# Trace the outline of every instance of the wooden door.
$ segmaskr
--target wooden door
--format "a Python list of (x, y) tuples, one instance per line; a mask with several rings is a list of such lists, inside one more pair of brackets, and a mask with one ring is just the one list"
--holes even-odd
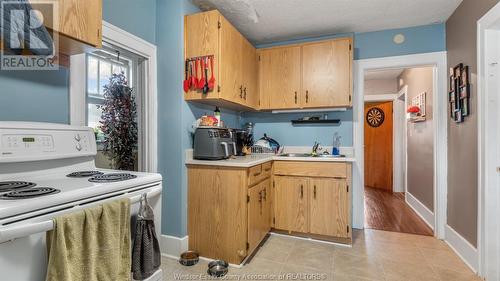
[(315, 107), (330, 107), (351, 106), (352, 80), (352, 50), (351, 45), (352, 39), (348, 38), (342, 38), (323, 42), (307, 44), (302, 47), (302, 84), (303, 82), (301, 105), (306, 108)]
[[(185, 58), (191, 58), (200, 56), (213, 55), (215, 56), (214, 65), (214, 70), (216, 79), (215, 90), (219, 82), (219, 34), (218, 23), (221, 16), (219, 12), (215, 10), (207, 12), (199, 13), (185, 16), (185, 27), (184, 31), (185, 43)], [(187, 93), (185, 93), (185, 100), (214, 99), (218, 98), (217, 90), (204, 95), (198, 90), (191, 90)]]
[(260, 50), (259, 73), (259, 82), (261, 102), (261, 109), (286, 109), (299, 108), (301, 83), (301, 46), (295, 46), (293, 47), (283, 47)]
[(312, 178), (309, 185), (310, 189), (310, 233), (338, 237), (346, 238), (350, 237), (348, 232), (349, 226), (349, 201), (346, 180)]
[(364, 138), (365, 146), (364, 154), (365, 160), (365, 186), (386, 190), (392, 192), (393, 188), (393, 102), (377, 102), (375, 103), (365, 103), (364, 130), (365, 134)]
[(257, 83), (257, 75), (258, 61), (256, 49), (245, 39), (243, 39), (244, 52), (243, 57), (243, 70), (242, 74), (243, 84), (243, 98), (246, 105), (253, 108), (258, 108), (259, 104), (259, 95)]
[(221, 96), (228, 101), (240, 104), (245, 104), (243, 97), (243, 66), (244, 38), (231, 24), (231, 23), (221, 16), (220, 19), (221, 24), (220, 57), (220, 74)]
[(308, 191), (307, 184), (308, 182), (306, 178), (290, 177), (285, 177), (279, 176), (275, 178), (275, 195), (274, 200), (275, 206), (274, 210), (275, 218), (275, 228), (291, 232), (293, 231), (307, 233), (309, 228), (308, 217)]
[(264, 208), (263, 207), (263, 201), (262, 184), (258, 184), (248, 189), (248, 233), (249, 253), (253, 251), (258, 245), (262, 238), (263, 224), (262, 220)]

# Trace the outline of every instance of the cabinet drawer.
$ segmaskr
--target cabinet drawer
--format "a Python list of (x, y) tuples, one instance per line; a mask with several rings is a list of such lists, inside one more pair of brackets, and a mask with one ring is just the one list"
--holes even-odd
[(249, 168), (248, 181), (248, 186), (252, 186), (260, 181), (262, 174), (262, 165), (259, 165)]
[(262, 165), (262, 179), (264, 179), (270, 177), (272, 173), (272, 162), (268, 162), (263, 164)]
[(313, 177), (342, 178), (347, 178), (347, 163), (321, 162), (302, 162), (280, 161), (276, 161), (274, 164), (274, 174), (277, 175), (298, 176)]

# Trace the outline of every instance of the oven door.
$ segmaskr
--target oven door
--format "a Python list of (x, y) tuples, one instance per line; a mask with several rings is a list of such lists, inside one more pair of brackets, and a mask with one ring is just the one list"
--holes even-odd
[[(33, 234), (0, 244), (0, 280), (30, 281), (44, 281), (46, 276), (47, 260), (47, 253), (45, 241), (46, 232)], [(1, 227), (21, 226), (50, 220), (55, 217), (69, 213), (89, 207), (99, 205), (105, 202), (127, 197), (130, 198), (162, 188), (160, 183), (156, 185), (148, 186), (141, 188), (136, 188), (122, 191), (114, 196), (102, 200), (92, 201), (90, 198), (88, 203), (83, 203), (79, 202), (79, 205), (72, 208), (44, 214), (7, 225), (0, 226)], [(156, 230), (158, 239), (160, 237), (161, 221), (161, 192), (159, 194), (148, 198), (148, 203), (154, 208)], [(138, 211), (139, 207), (139, 202), (131, 203), (131, 218), (134, 218)], [(151, 277), (146, 280), (150, 281), (162, 280), (162, 272), (160, 270)], [(134, 234), (134, 221), (131, 222), (132, 234)]]

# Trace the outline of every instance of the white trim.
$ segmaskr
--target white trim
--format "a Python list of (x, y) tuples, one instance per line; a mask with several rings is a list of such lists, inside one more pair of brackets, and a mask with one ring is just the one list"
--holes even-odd
[[(144, 70), (148, 79), (145, 83), (145, 87), (146, 91), (143, 102), (145, 115), (143, 124), (144, 148), (144, 154), (146, 158), (146, 163), (144, 163), (144, 171), (149, 172), (157, 172), (158, 155), (157, 154), (157, 134), (157, 57), (157, 51), (156, 46), (107, 22), (103, 21), (103, 41), (144, 57), (146, 60), (144, 64)], [(71, 56), (70, 116), (70, 124), (85, 125), (85, 98), (80, 98), (85, 96), (85, 89), (86, 85), (85, 76), (85, 62), (84, 55)]]
[(406, 191), (405, 196), (405, 201), (429, 227), (433, 230), (434, 230), (434, 213), (430, 210), (422, 203), (410, 193)]
[[(354, 61), (355, 90), (353, 104), (353, 134), (354, 150), (360, 152), (364, 151), (364, 91), (364, 73), (368, 70), (388, 68), (394, 68), (424, 66), (434, 66), (434, 96), (433, 103), (435, 108), (434, 125), (434, 161), (435, 165), (434, 178), (435, 223), (436, 229), (435, 234), (437, 238), (443, 239), (446, 220), (447, 184), (447, 123), (448, 113), (447, 77), (446, 52), (437, 52), (433, 53), (429, 53), (370, 59), (360, 60)], [(353, 228), (363, 228), (364, 220), (364, 157), (363, 153), (355, 153), (356, 161), (353, 166)]]
[(477, 249), (458, 233), (450, 226), (446, 224), (445, 233), (445, 237), (446, 237), (445, 241), (452, 249), (464, 262), (474, 273), (477, 273), (478, 263), (478, 253)]
[(86, 70), (86, 54), (78, 54), (70, 57), (70, 87), (69, 91), (70, 113), (70, 124), (72, 125), (85, 126), (86, 122)]
[(188, 236), (181, 238), (175, 236), (165, 235), (160, 235), (160, 249), (163, 256), (170, 257), (176, 259), (180, 258), (180, 254), (188, 250)]
[(397, 94), (382, 94), (378, 95), (365, 95), (364, 97), (364, 101), (366, 102), (387, 101), (395, 101), (393, 100), (397, 99)]
[(498, 152), (497, 143), (492, 143), (498, 135), (498, 125), (497, 120), (491, 120), (491, 115), (495, 115), (498, 109), (500, 102), (500, 98), (497, 93), (489, 93), (487, 83), (488, 64), (487, 49), (487, 34), (488, 30), (494, 29), (498, 30), (498, 23), (500, 19), (500, 2), (491, 9), (478, 21), (477, 28), (477, 95), (478, 129), (478, 210), (478, 241), (477, 241), (479, 257), (478, 264), (478, 271), (480, 276), (484, 277), (488, 280), (500, 280), (500, 234), (500, 230), (498, 226), (498, 214), (500, 214), (500, 205), (498, 201), (500, 197), (498, 173), (495, 161), (498, 161)]

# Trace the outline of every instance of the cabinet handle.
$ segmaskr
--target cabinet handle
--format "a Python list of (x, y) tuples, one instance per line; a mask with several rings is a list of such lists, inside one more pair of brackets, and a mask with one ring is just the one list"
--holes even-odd
[(303, 198), (303, 185), (301, 185), (301, 198)]
[(267, 201), (267, 191), (265, 190), (261, 191), (263, 192), (263, 197), (264, 201)]
[(243, 98), (243, 86), (241, 85), (239, 89), (240, 89), (240, 98)]
[(308, 90), (306, 90), (306, 103), (308, 103)]
[(247, 95), (247, 91), (246, 93), (247, 88), (245, 87), (243, 91), (244, 93), (244, 99), (246, 100)]
[(256, 173), (253, 174), (254, 177), (258, 176), (263, 172), (258, 172)]
[(295, 91), (295, 104), (297, 104), (297, 91)]
[(259, 194), (259, 203), (262, 203), (263, 197), (262, 191), (260, 191)]
[(316, 185), (314, 185), (314, 191), (313, 189), (314, 199), (316, 199)]

